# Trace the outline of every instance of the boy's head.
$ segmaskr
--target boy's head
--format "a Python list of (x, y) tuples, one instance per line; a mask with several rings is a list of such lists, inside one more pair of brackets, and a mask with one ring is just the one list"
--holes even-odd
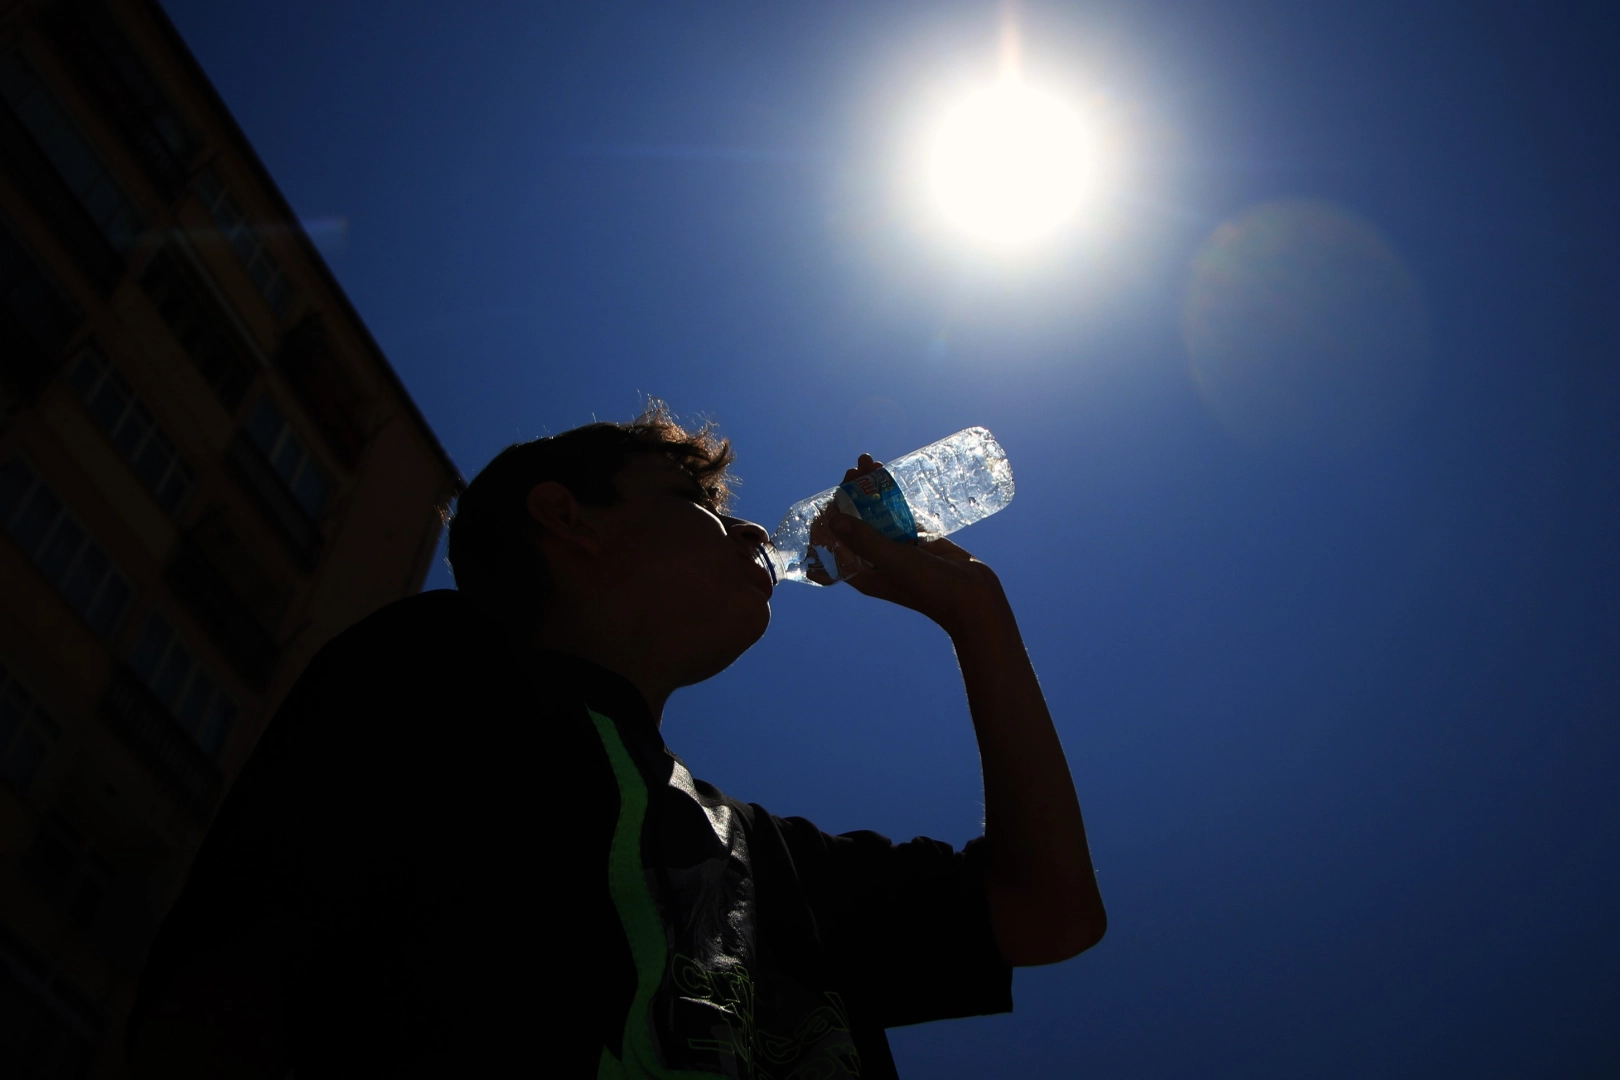
[(639, 645), (671, 650), (701, 678), (723, 669), (762, 635), (769, 620), (770, 576), (755, 554), (767, 535), (756, 525), (726, 515), (732, 448), (707, 425), (693, 432), (680, 426), (662, 403), (657, 401), (630, 423), (596, 423), (505, 448), (474, 478), (460, 498), (449, 528), (449, 557), (459, 589), (512, 632), (532, 638), (562, 619), (617, 628), (620, 635), (644, 638)]

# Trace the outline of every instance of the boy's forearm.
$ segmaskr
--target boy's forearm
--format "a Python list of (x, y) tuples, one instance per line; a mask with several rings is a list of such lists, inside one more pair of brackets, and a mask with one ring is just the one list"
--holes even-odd
[(1078, 800), (1064, 753), (1009, 605), (998, 589), (994, 599), (953, 627), (951, 634), (961, 669), (980, 751), (985, 793), (985, 833), (993, 854), (987, 890), (998, 943), (1007, 962), (1019, 966), (1063, 960), (1097, 943), (1106, 927), (1103, 906), (1097, 889)]
[[(895, 543), (862, 520), (838, 513), (827, 523), (836, 538), (869, 566), (849, 580), (858, 591), (915, 610), (946, 630), (955, 644), (980, 749), (986, 804), (985, 833), (992, 855), (986, 890), (997, 939), (1005, 960), (1016, 965), (1048, 963), (1067, 958), (1099, 941), (1105, 924), (1072, 778), (1005, 593), (992, 569), (945, 537), (912, 545)], [(877, 466), (867, 455), (845, 480)]]

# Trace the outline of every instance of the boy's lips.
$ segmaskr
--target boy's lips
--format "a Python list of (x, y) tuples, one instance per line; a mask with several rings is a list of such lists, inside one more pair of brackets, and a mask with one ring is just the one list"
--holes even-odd
[(762, 591), (767, 598), (773, 596), (775, 577), (765, 562), (769, 556), (765, 548), (761, 545), (755, 549), (755, 555), (750, 561), (749, 571), (754, 585)]

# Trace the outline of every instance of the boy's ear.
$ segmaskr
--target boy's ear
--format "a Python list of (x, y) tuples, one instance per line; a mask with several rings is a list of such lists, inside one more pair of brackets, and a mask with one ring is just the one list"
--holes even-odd
[(589, 524), (578, 501), (566, 486), (556, 481), (547, 481), (535, 486), (528, 492), (526, 504), (529, 516), (536, 522), (547, 540), (554, 544), (562, 544), (582, 554), (591, 555), (599, 554), (602, 546), (596, 530)]

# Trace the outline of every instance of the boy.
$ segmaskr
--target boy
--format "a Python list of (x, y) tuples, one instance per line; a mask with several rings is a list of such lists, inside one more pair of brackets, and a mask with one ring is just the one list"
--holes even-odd
[[(512, 1072), (551, 1077), (894, 1077), (884, 1027), (1011, 1009), (1011, 967), (1065, 960), (1099, 941), (1106, 925), (1067, 764), (996, 574), (947, 540), (897, 545), (853, 517), (830, 522), (838, 543), (870, 566), (849, 581), (861, 593), (920, 611), (951, 635), (963, 674), (985, 775), (985, 834), (959, 851), (923, 837), (898, 846), (870, 831), (830, 837), (802, 818), (780, 818), (697, 781), (661, 740), (659, 724), (668, 695), (726, 669), (766, 631), (772, 582), (761, 556), (762, 528), (726, 514), (731, 447), (707, 429), (689, 433), (658, 404), (630, 424), (599, 423), (503, 450), (461, 495), (448, 539), (458, 590), (425, 593), (388, 606), (326, 645), (289, 695), (233, 789), (153, 950), (128, 1039), (137, 1075), (478, 1075)], [(845, 479), (880, 466), (865, 455)]]

